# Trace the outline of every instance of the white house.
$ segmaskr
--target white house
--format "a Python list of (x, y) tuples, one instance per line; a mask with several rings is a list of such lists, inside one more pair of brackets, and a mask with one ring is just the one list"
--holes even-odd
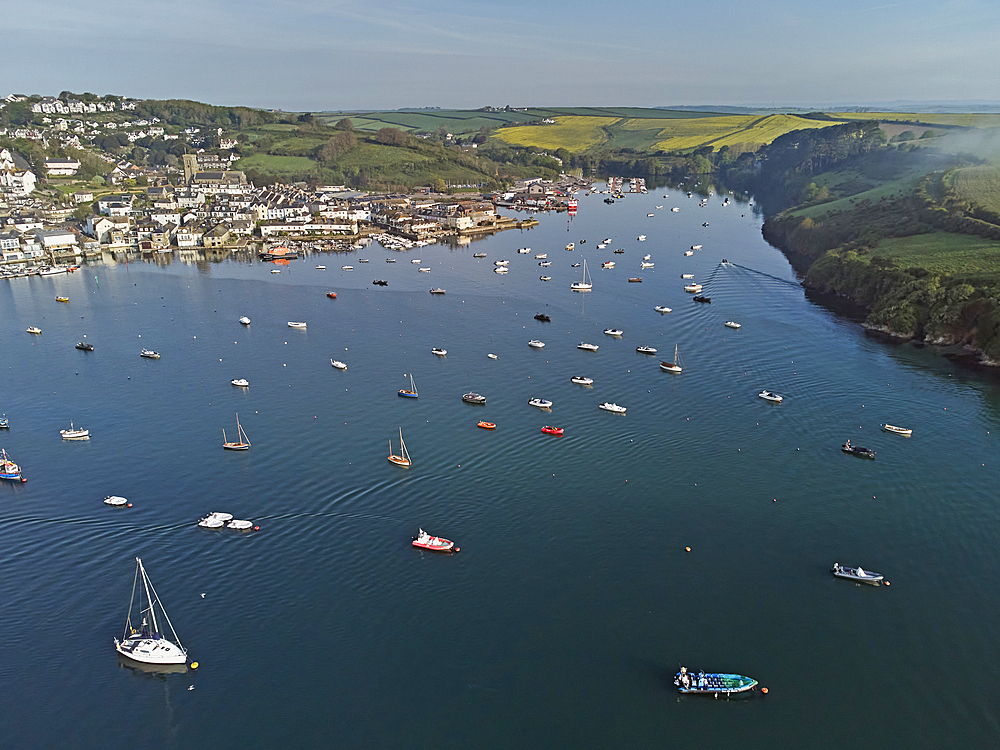
[(49, 176), (74, 176), (82, 164), (78, 160), (70, 158), (47, 158), (45, 161), (45, 168)]
[(0, 154), (0, 193), (16, 196), (28, 196), (35, 188), (37, 179), (24, 160), (14, 154), (7, 149), (1, 149)]

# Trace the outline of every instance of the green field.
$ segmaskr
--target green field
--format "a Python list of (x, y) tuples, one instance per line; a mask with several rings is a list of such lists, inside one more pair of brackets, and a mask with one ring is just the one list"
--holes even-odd
[(915, 266), (922, 267), (935, 274), (948, 275), (956, 279), (1000, 281), (1000, 242), (964, 235), (941, 232), (882, 240), (872, 254), (893, 259), (900, 268)]
[(890, 112), (867, 112), (863, 113), (834, 113), (833, 116), (845, 120), (878, 120), (886, 122), (907, 123), (921, 123), (947, 125), (963, 127), (988, 128), (1000, 126), (1000, 114), (984, 114), (912, 113)]
[(960, 197), (973, 201), (986, 208), (996, 212), (1000, 212), (1000, 167), (991, 166), (961, 168), (952, 176), (952, 185)]
[(235, 169), (242, 170), (254, 170), (266, 174), (278, 176), (290, 175), (295, 177), (316, 171), (318, 164), (310, 158), (301, 156), (279, 156), (267, 154), (257, 154), (238, 160), (235, 164)]

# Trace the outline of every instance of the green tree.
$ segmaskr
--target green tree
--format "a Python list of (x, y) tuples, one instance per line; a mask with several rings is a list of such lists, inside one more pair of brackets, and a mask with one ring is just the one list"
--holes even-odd
[(447, 188), (445, 181), (441, 178), (437, 178), (433, 180), (432, 185), (433, 190), (438, 193), (443, 193)]
[(351, 119), (345, 117), (338, 121), (334, 126), (336, 130), (353, 131), (354, 129), (354, 125)]
[(375, 140), (379, 143), (386, 145), (397, 146), (402, 146), (406, 144), (407, 140), (406, 134), (396, 128), (386, 127), (376, 132), (375, 136)]

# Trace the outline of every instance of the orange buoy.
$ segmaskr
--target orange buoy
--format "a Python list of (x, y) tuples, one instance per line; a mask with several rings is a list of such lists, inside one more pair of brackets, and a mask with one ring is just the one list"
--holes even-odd
[(768, 688), (764, 687), (760, 689), (762, 694), (767, 694), (768, 692)]
[(891, 585), (890, 584), (888, 581), (884, 581), (884, 585), (887, 586)]
[(687, 552), (690, 552), (691, 550), (691, 546), (690, 548), (689, 546), (685, 548)]

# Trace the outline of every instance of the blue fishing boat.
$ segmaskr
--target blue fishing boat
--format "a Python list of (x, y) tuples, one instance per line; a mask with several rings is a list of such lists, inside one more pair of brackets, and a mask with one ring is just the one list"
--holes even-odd
[(412, 398), (418, 398), (418, 393), (413, 381), (412, 374), (408, 377), (410, 377), (410, 389), (400, 389), (397, 394), (401, 397)]
[(26, 481), (21, 475), (20, 467), (10, 459), (4, 450), (0, 448), (0, 479), (4, 479), (9, 480), (25, 482)]
[(757, 686), (758, 682), (752, 678), (736, 674), (719, 673), (693, 672), (682, 666), (680, 671), (675, 675), (674, 682), (680, 693), (728, 694), (740, 693), (752, 690)]

